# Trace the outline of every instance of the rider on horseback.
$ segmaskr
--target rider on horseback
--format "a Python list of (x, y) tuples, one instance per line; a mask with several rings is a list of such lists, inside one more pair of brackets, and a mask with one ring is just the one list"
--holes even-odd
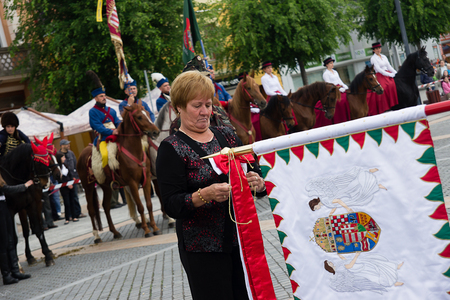
[(170, 90), (171, 88), (168, 79), (164, 77), (161, 73), (152, 73), (151, 76), (152, 80), (155, 82), (156, 86), (160, 89), (161, 93), (157, 100), (156, 99), (156, 104), (158, 112), (159, 112), (164, 105), (164, 104), (171, 101), (170, 94)]
[(102, 169), (108, 164), (108, 152), (106, 142), (106, 138), (112, 135), (118, 135), (118, 130), (117, 128), (121, 122), (118, 118), (115, 110), (106, 106), (106, 99), (105, 90), (98, 77), (93, 71), (88, 71), (87, 73), (93, 80), (95, 85), (95, 89), (91, 91), (91, 94), (94, 98), (96, 102), (93, 108), (90, 109), (89, 114), (89, 121), (91, 128), (98, 134), (94, 141), (96, 147), (100, 136), (99, 148), (102, 158)]
[(1, 124), (4, 129), (0, 133), (0, 156), (6, 155), (10, 151), (15, 148), (22, 143), (30, 143), (29, 139), (23, 132), (18, 129), (19, 123), (18, 117), (12, 112), (7, 112), (2, 115), (1, 120)]
[(126, 83), (125, 84), (125, 88), (124, 92), (128, 95), (128, 98), (127, 98), (119, 104), (119, 112), (122, 114), (125, 106), (130, 105), (134, 103), (139, 104), (149, 113), (152, 122), (156, 121), (155, 120), (155, 116), (153, 112), (152, 112), (147, 103), (138, 98), (137, 97), (138, 90), (136, 81), (132, 79), (130, 75), (128, 73), (128, 79)]

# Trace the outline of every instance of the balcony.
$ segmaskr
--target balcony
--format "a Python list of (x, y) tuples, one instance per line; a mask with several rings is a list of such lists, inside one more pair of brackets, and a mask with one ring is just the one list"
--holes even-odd
[(18, 52), (17, 51), (13, 57), (10, 54), (9, 49), (10, 48), (6, 47), (4, 48), (0, 48), (0, 80), (4, 80), (4, 78), (1, 77), (10, 77), (5, 79), (12, 79), (11, 77), (20, 77), (21, 79), (21, 72), (15, 69), (19, 62), (25, 59), (27, 52), (26, 50), (22, 50)]

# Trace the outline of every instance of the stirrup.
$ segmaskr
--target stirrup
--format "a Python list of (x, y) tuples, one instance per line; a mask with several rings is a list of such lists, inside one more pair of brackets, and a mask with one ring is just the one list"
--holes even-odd
[(114, 180), (114, 182), (113, 180), (110, 184), (111, 189), (113, 190), (117, 190), (121, 187), (120, 186), (119, 182)]

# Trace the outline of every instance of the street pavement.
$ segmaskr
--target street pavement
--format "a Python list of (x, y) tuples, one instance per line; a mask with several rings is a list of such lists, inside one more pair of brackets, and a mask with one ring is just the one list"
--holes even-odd
[[(114, 240), (112, 234), (108, 231), (106, 219), (102, 212), (102, 222), (106, 227), (100, 235), (104, 242), (95, 246), (90, 217), (83, 218), (78, 222), (64, 225), (62, 220), (55, 223), (60, 227), (44, 232), (50, 248), (57, 257), (54, 266), (45, 267), (40, 250), (40, 246), (35, 236), (31, 236), (30, 242), (33, 255), (40, 260), (38, 264), (29, 267), (25, 261), (23, 237), (19, 240), (18, 251), (21, 263), (27, 273), (31, 274), (33, 278), (8, 286), (0, 285), (0, 300), (7, 299), (161, 299), (191, 299), (188, 282), (180, 261), (177, 249), (175, 230), (169, 227), (167, 221), (162, 216), (158, 199), (154, 197), (152, 202), (156, 223), (163, 234), (144, 239), (144, 230), (136, 228), (134, 222), (129, 218), (126, 206), (111, 211), (116, 228), (123, 235), (122, 239)], [(271, 213), (267, 197), (256, 200), (256, 204), (264, 242), (266, 255), (277, 299), (293, 299), (291, 287), (280, 244)], [(428, 117), (429, 118), (439, 172), (441, 176), (446, 204), (450, 201), (450, 112)], [(83, 212), (87, 214), (85, 196), (80, 192), (80, 202), (83, 208)], [(101, 199), (101, 189), (97, 189)]]

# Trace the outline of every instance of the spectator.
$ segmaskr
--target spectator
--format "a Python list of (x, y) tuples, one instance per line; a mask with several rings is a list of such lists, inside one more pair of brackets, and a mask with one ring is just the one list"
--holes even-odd
[[(66, 181), (69, 181), (79, 179), (79, 176), (76, 169), (77, 160), (74, 153), (70, 149), (70, 142), (66, 139), (62, 139), (60, 142), (60, 149), (57, 154), (65, 154), (66, 163), (65, 164), (68, 170), (67, 178), (71, 179)], [(73, 184), (73, 193), (69, 193), (75, 198), (73, 199), (74, 203), (74, 210), (72, 212), (76, 218), (82, 218), (87, 216), (81, 212), (81, 207), (79, 201), (77, 184)]]
[[(60, 191), (63, 198), (65, 211), (65, 225), (67, 225), (70, 221), (77, 222), (79, 221), (76, 214), (74, 212), (76, 211), (75, 204), (74, 190), (73, 185), (68, 185), (64, 187), (61, 187)], [(66, 183), (72, 180), (69, 176), (69, 170), (66, 164), (66, 158), (65, 154), (58, 152), (56, 156), (59, 165), (61, 169), (62, 177), (62, 183)]]
[(443, 72), (443, 75), (441, 79), (443, 80), (441, 83), (446, 100), (449, 100), (450, 98), (450, 84), (448, 71), (447, 70)]
[[(52, 214), (53, 220), (57, 221), (61, 219), (61, 209), (60, 200), (59, 191), (55, 191), (57, 192), (52, 193), (49, 195), (50, 203), (52, 210)], [(58, 181), (54, 179), (52, 175), (51, 174), (50, 179), (52, 184), (54, 185), (58, 184)]]
[(45, 231), (49, 229), (56, 228), (59, 226), (55, 224), (54, 225), (54, 220), (52, 214), (51, 206), (49, 196), (49, 192), (44, 192), (42, 195), (42, 200), (43, 202), (42, 207), (42, 211), (44, 216), (43, 221), (43, 230)]
[(423, 84), (427, 84), (426, 89), (428, 91), (433, 90), (435, 89), (434, 84), (430, 84), (435, 81), (433, 79), (433, 78), (428, 76), (427, 74), (423, 73), (421, 73), (420, 78), (421, 83)]
[(436, 72), (436, 78), (442, 78), (445, 70), (448, 70), (444, 60), (441, 60), (439, 63), (439, 67)]

